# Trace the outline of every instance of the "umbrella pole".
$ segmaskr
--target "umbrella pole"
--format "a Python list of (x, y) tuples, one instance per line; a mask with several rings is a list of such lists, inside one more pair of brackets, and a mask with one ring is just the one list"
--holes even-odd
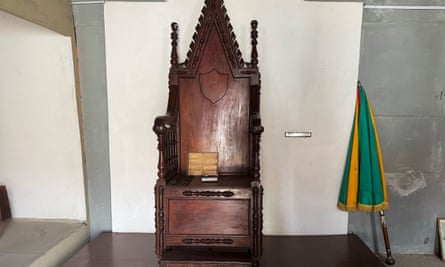
[(386, 263), (389, 265), (394, 265), (395, 263), (395, 261), (393, 257), (392, 256), (390, 244), (387, 227), (384, 211), (380, 211), (379, 213), (380, 215), (382, 228), (385, 244), (387, 257), (386, 259)]

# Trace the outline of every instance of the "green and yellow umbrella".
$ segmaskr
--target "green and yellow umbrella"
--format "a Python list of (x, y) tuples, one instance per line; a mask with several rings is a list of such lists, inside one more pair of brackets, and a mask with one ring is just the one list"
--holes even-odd
[(339, 209), (346, 211), (355, 211), (380, 212), (381, 219), (387, 254), (387, 258), (386, 262), (391, 265), (395, 263), (394, 259), (392, 258), (385, 218), (383, 211), (388, 208), (388, 200), (384, 170), (382, 156), (376, 126), (372, 109), (362, 85), (358, 81), (357, 92), (357, 96), (354, 119), (343, 177), (338, 201), (337, 205)]
[(370, 212), (384, 210), (388, 208), (388, 202), (383, 164), (379, 142), (373, 113), (365, 92), (363, 86), (359, 85), (357, 89), (357, 98), (354, 121), (349, 146), (344, 174), (339, 197), (338, 206), (341, 210), (348, 211), (354, 211), (358, 210)]

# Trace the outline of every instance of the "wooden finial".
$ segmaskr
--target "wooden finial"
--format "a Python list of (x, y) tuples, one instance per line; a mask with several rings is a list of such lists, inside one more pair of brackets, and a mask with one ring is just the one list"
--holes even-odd
[(171, 35), (171, 43), (172, 47), (171, 54), (171, 58), (170, 62), (172, 67), (176, 67), (178, 64), (177, 44), (178, 38), (178, 24), (175, 22), (174, 21), (171, 25), (172, 32)]
[(251, 63), (253, 67), (256, 67), (258, 63), (258, 59), (257, 42), (258, 34), (257, 29), (258, 23), (256, 20), (252, 20), (251, 23), (252, 30), (251, 33), (251, 37), (252, 41), (251, 42), (252, 46), (251, 59)]

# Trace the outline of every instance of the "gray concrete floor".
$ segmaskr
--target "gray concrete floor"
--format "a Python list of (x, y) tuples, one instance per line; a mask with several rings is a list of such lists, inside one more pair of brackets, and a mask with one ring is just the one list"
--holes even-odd
[[(397, 267), (444, 267), (445, 265), (445, 261), (442, 261), (439, 257), (435, 255), (425, 254), (394, 254), (393, 256), (396, 262), (394, 266), (393, 264), (392, 266)], [(386, 260), (386, 256), (381, 256), (385, 258)]]

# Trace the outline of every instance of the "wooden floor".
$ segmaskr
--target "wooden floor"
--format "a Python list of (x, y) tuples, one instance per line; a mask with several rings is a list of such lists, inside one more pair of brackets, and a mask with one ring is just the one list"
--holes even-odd
[[(260, 263), (260, 267), (295, 267), (299, 266), (306, 267), (383, 267), (385, 266), (379, 258), (367, 248), (365, 244), (355, 235), (337, 235), (335, 236), (265, 236), (263, 241), (264, 251)], [(154, 253), (154, 234), (148, 234), (116, 233), (104, 233), (91, 242), (64, 264), (64, 267), (139, 267), (159, 267), (157, 259)]]

